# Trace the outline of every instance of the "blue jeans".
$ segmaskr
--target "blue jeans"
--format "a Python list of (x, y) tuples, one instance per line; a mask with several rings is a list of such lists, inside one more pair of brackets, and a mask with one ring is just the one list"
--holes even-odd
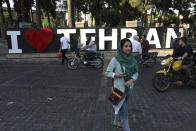
[(127, 106), (128, 100), (130, 97), (132, 93), (132, 89), (133, 89), (132, 87), (126, 95), (125, 101), (124, 102), (117, 116), (117, 119), (121, 121), (121, 124), (123, 128), (123, 131), (130, 131), (129, 123), (128, 118), (128, 110)]

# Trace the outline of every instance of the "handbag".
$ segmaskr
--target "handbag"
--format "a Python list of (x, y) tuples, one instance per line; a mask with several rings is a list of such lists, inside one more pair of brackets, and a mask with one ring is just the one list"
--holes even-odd
[[(113, 87), (112, 92), (109, 94), (108, 99), (113, 105), (118, 105), (120, 101), (124, 98), (125, 94), (126, 93), (124, 93), (118, 89), (116, 87), (115, 89), (113, 85)], [(123, 70), (122, 64), (120, 64), (122, 72), (124, 73), (124, 68)]]
[(57, 55), (58, 59), (62, 59), (62, 53), (58, 53)]

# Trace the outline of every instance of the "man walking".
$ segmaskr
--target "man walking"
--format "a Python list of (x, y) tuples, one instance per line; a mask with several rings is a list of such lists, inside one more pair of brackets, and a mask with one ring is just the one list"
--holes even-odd
[(142, 59), (142, 52), (141, 43), (139, 42), (139, 38), (136, 34), (134, 37), (134, 39), (132, 43), (132, 55), (136, 58), (137, 62), (141, 61), (139, 60)]
[(68, 58), (64, 55), (66, 54), (68, 49), (68, 45), (69, 41), (68, 40), (64, 35), (63, 33), (63, 35), (60, 39), (60, 47), (59, 52), (63, 53), (62, 54), (62, 64), (64, 64), (64, 59), (68, 60)]

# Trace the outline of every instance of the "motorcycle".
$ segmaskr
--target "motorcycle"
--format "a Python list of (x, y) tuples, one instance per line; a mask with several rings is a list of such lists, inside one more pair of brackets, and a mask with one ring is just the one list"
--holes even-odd
[(177, 60), (179, 59), (169, 56), (167, 56), (169, 57), (161, 61), (161, 65), (165, 68), (162, 70), (160, 70), (156, 72), (153, 80), (153, 85), (155, 89), (161, 92), (163, 92), (167, 90), (170, 86), (171, 85), (178, 85), (176, 86), (188, 85), (186, 84), (190, 85), (191, 87), (195, 87), (196, 85), (196, 66), (194, 65), (192, 70), (190, 78), (193, 78), (187, 83), (187, 78), (186, 78), (182, 68), (183, 68), (182, 61), (183, 60)]
[(158, 53), (156, 52), (150, 52), (152, 53), (148, 53), (148, 55), (146, 55), (142, 56), (143, 60), (144, 61), (140, 64), (147, 66), (145, 67), (154, 67), (152, 66), (156, 65), (156, 60)]
[(94, 69), (99, 69), (103, 67), (104, 63), (103, 58), (104, 60), (104, 55), (100, 53), (96, 53), (93, 55), (89, 57), (89, 59), (88, 64), (84, 64), (84, 54), (83, 52), (82, 54), (80, 49), (76, 49), (78, 50), (75, 50), (75, 56), (69, 58), (67, 63), (68, 69), (75, 70), (76, 70), (81, 63), (87, 66), (90, 66), (96, 68)]

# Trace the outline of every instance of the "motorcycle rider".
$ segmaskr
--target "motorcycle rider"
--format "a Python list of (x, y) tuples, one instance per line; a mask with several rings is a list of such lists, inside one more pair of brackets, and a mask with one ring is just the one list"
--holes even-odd
[(89, 57), (94, 56), (92, 55), (96, 54), (97, 48), (95, 42), (91, 40), (91, 37), (87, 37), (87, 45), (81, 49), (85, 49), (83, 50), (87, 49), (87, 50), (84, 54), (84, 58), (85, 60), (84, 59), (84, 64), (87, 64), (89, 60)]
[(172, 42), (172, 46), (173, 50), (176, 50), (177, 49), (179, 45), (179, 41), (181, 38), (181, 32), (178, 32), (177, 34), (177, 38), (173, 39)]
[(186, 84), (189, 85), (192, 78), (190, 78), (192, 69), (194, 62), (192, 60), (193, 50), (191, 46), (187, 44), (187, 40), (186, 37), (182, 37), (181, 39), (180, 37), (179, 43), (179, 47), (178, 45), (177, 49), (175, 49), (173, 53), (173, 57), (178, 58), (180, 60), (182, 60), (183, 68), (183, 70), (186, 76), (186, 80), (184, 80), (188, 83)]

